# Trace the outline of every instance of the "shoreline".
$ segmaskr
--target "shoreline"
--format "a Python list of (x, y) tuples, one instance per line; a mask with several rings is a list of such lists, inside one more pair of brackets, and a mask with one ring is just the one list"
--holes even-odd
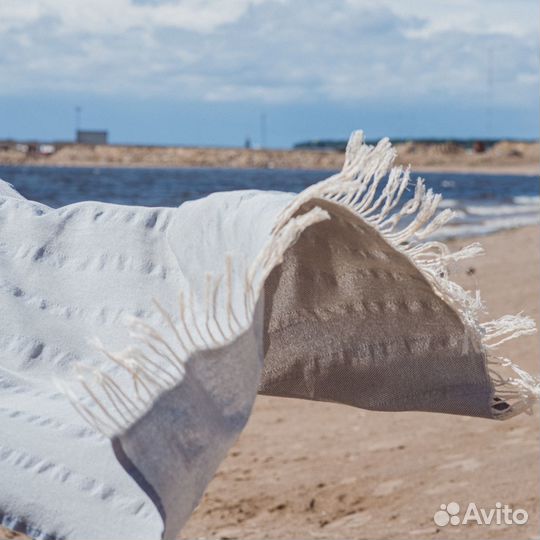
[[(194, 165), (150, 164), (117, 163), (105, 162), (74, 162), (56, 163), (31, 161), (33, 162), (7, 163), (0, 162), (0, 167), (27, 168), (51, 168), (92, 169), (125, 169), (170, 170), (178, 169), (183, 170), (215, 169), (220, 170), (259, 170), (263, 169), (288, 171), (292, 170), (311, 171), (325, 171), (331, 174), (338, 172), (340, 168), (281, 167), (277, 166), (265, 167)], [(428, 166), (421, 165), (416, 169), (411, 163), (411, 173), (418, 175), (434, 173), (461, 174), (466, 175), (475, 174), (504, 176), (505, 175), (528, 176), (535, 177), (540, 175), (540, 165), (528, 164), (516, 166), (499, 166), (495, 165), (487, 166), (469, 166), (465, 164), (449, 165), (432, 165)], [(407, 166), (402, 163), (397, 164)]]
[[(230, 148), (159, 147), (73, 144), (57, 148), (51, 155), (24, 153), (13, 148), (0, 150), (0, 166), (33, 167), (116, 168), (177, 169), (203, 168), (230, 169), (269, 169), (335, 171), (340, 170), (344, 160), (344, 152), (298, 149), (286, 150)], [(540, 143), (502, 142), (482, 153), (474, 154), (462, 148), (446, 144), (411, 143), (396, 144), (397, 157), (395, 165), (410, 166), (414, 173), (446, 173), (540, 175)]]

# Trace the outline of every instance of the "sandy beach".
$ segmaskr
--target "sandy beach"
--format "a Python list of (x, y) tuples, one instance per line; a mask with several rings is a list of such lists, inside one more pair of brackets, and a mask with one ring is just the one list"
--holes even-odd
[[(506, 422), (424, 413), (381, 413), (365, 411), (344, 406), (278, 398), (258, 397), (249, 424), (212, 481), (201, 503), (182, 533), (182, 538), (242, 539), (341, 538), (372, 539), (490, 538), (511, 539), (537, 538), (540, 525), (539, 501), (540, 457), (538, 408), (533, 416), (522, 415)], [(455, 269), (454, 278), (469, 289), (480, 288), (492, 318), (522, 310), (539, 322), (540, 227), (528, 227), (503, 232), (479, 239), (487, 251), (487, 255), (464, 263)], [(456, 501), (463, 507), (473, 501), (478, 507), (493, 508), (497, 502), (528, 511), (529, 519), (527, 525), (477, 525), (436, 527), (432, 518), (439, 505)], [(539, 344), (537, 335), (509, 342), (501, 348), (501, 355), (508, 355), (532, 373), (538, 373)], [(23, 538), (4, 531), (0, 538)], [(454, 241), (454, 249), (464, 245), (464, 241)]]
[[(265, 150), (234, 148), (168, 147), (104, 145), (85, 145), (75, 144), (60, 147), (50, 155), (17, 151), (14, 147), (0, 149), (0, 165), (53, 166), (186, 168), (195, 167), (234, 168), (269, 168), (339, 170), (343, 163), (343, 153), (335, 151), (297, 150)], [(466, 172), (470, 171), (506, 174), (538, 174), (540, 170), (540, 143), (523, 143), (502, 141), (485, 152), (476, 154), (451, 143), (432, 144), (411, 142), (396, 145), (398, 156), (397, 163), (406, 166), (413, 162), (415, 171)]]
[[(337, 405), (259, 396), (247, 427), (212, 481), (202, 502), (183, 532), (182, 538), (289, 539), (293, 538), (362, 539), (498, 538), (505, 539), (537, 538), (540, 525), (539, 483), (540, 479), (540, 457), (538, 408), (533, 416), (522, 415), (506, 422), (428, 413), (388, 413), (364, 411)], [(485, 256), (463, 263), (455, 272), (454, 278), (470, 290), (479, 286), (492, 317), (523, 311), (539, 322), (539, 227), (530, 227), (500, 233), (480, 239), (487, 252)], [(436, 527), (432, 518), (439, 505), (455, 501), (464, 506), (473, 501), (478, 507), (493, 508), (497, 501), (529, 512), (528, 524), (520, 526), (477, 525)], [(539, 344), (537, 336), (519, 338), (502, 346), (500, 352), (516, 361), (532, 373), (538, 373)], [(465, 244), (454, 241), (455, 248)]]

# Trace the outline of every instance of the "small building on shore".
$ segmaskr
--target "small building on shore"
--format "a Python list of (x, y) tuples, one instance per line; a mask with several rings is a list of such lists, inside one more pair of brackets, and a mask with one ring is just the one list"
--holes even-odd
[(79, 144), (102, 145), (106, 145), (108, 142), (108, 132), (105, 130), (77, 130), (76, 135), (76, 142)]

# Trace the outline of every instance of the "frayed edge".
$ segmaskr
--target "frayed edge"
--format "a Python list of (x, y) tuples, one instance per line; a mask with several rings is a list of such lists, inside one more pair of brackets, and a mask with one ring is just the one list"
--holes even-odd
[[(442, 196), (425, 187), (424, 179), (418, 178), (415, 185), (414, 196), (394, 212), (410, 183), (410, 168), (392, 167), (397, 154), (386, 137), (375, 146), (365, 145), (362, 131), (352, 133), (347, 147), (344, 167), (339, 173), (308, 188), (292, 201), (278, 219), (274, 230), (279, 230), (306, 203), (315, 198), (322, 198), (346, 207), (371, 226), (395, 249), (408, 257), (415, 266), (427, 279), (439, 297), (454, 308), (463, 322), (468, 339), (464, 340), (464, 355), (471, 344), (486, 356), (486, 367), (493, 386), (490, 408), (495, 419), (506, 419), (522, 412), (530, 412), (532, 407), (540, 398), (540, 378), (531, 375), (510, 360), (496, 355), (496, 348), (508, 340), (537, 332), (534, 321), (522, 315), (507, 316), (485, 323), (479, 323), (479, 314), (486, 311), (478, 290), (471, 294), (449, 278), (449, 264), (485, 253), (479, 243), (474, 243), (452, 253), (443, 242), (425, 240), (454, 217), (454, 212), (448, 209), (436, 214)], [(405, 216), (413, 217), (409, 224), (399, 230), (398, 225)], [(378, 198), (377, 190), (386, 174), (388, 179)]]
[[(234, 259), (232, 255), (226, 255), (225, 273), (217, 276), (206, 273), (205, 308), (202, 318), (195, 315), (194, 295), (192, 290), (180, 292), (178, 302), (179, 323), (175, 323), (172, 316), (154, 298), (153, 303), (168, 331), (169, 338), (161, 331), (141, 319), (133, 317), (129, 322), (130, 336), (136, 345), (113, 354), (96, 339), (92, 344), (107, 360), (105, 367), (92, 368), (80, 362), (74, 366), (75, 378), (71, 381), (55, 379), (56, 387), (67, 397), (81, 417), (96, 430), (110, 438), (123, 433), (146, 412), (160, 395), (177, 385), (184, 379), (190, 357), (197, 352), (216, 349), (228, 345), (249, 327), (253, 318), (256, 303), (266, 279), (274, 267), (282, 262), (285, 252), (299, 237), (303, 230), (315, 223), (331, 218), (324, 209), (316, 207), (307, 213), (292, 219), (278, 232), (274, 234), (269, 242), (245, 273), (241, 291), (234, 290)], [(115, 375), (106, 370), (106, 366), (114, 366), (128, 374), (132, 386), (128, 389), (121, 387), (115, 380)], [(235, 309), (233, 299), (238, 294), (242, 295), (242, 310)], [(218, 304), (225, 308), (218, 310)]]
[(521, 336), (531, 335), (536, 332), (536, 325), (531, 318), (519, 314), (504, 316), (496, 320), (480, 324), (481, 328), (484, 333), (483, 342), (487, 350), (487, 369), (492, 381), (494, 388), (491, 407), (494, 412), (494, 417), (501, 420), (511, 418), (523, 412), (532, 415), (532, 407), (540, 398), (540, 378), (532, 375), (507, 358), (495, 354), (495, 350), (504, 343)]

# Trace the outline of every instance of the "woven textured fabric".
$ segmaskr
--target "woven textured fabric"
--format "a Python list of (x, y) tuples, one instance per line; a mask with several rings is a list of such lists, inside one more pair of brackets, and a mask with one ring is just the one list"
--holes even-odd
[(494, 417), (491, 401), (493, 388), (486, 366), (486, 359), (454, 309), (435, 294), (429, 282), (406, 256), (394, 249), (351, 212), (332, 203), (320, 200), (312, 202), (328, 211), (333, 219), (312, 225), (285, 255), (283, 263), (272, 271), (265, 285), (265, 361), (259, 393), (336, 402), (374, 410), (417, 410)]
[(436, 212), (440, 198), (418, 181), (412, 199), (401, 200), (410, 182), (409, 171), (392, 167), (395, 155), (387, 139), (374, 146), (365, 145), (360, 132), (349, 141), (343, 171), (297, 194), (251, 191), (220, 193), (173, 208), (146, 208), (87, 202), (54, 209), (26, 199), (0, 180), (0, 523), (39, 539), (174, 539), (190, 516), (218, 466), (248, 420), (256, 393), (330, 401), (383, 411), (418, 410), (505, 419), (531, 408), (539, 393), (539, 381), (508, 360), (497, 356), (496, 347), (505, 340), (535, 331), (531, 319), (509, 315), (484, 324), (478, 321), (479, 298), (450, 281), (448, 263), (480, 253), (476, 244), (454, 253), (429, 237), (452, 216), (450, 211)]

